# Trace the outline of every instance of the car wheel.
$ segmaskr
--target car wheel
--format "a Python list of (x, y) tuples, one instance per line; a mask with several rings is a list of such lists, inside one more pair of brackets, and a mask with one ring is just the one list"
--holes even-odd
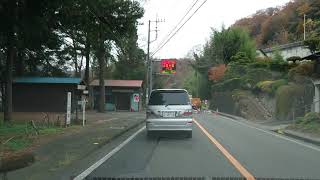
[(187, 133), (187, 138), (192, 138), (192, 131), (188, 132)]

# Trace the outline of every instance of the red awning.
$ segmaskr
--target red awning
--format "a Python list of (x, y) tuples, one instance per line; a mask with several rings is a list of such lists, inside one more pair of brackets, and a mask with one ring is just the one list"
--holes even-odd
[[(140, 87), (142, 86), (142, 82), (144, 81), (141, 80), (104, 80), (104, 84), (105, 86), (114, 87)], [(89, 84), (92, 86), (99, 86), (99, 80), (94, 80)]]

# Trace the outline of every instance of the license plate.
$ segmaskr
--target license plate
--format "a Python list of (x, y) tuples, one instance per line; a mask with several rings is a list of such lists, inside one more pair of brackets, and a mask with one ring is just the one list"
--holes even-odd
[(175, 117), (175, 112), (165, 111), (163, 111), (162, 114), (163, 117)]

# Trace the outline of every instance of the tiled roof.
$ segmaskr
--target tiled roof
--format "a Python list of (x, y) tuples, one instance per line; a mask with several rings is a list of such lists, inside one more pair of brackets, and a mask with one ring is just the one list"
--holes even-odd
[(29, 83), (46, 84), (79, 84), (81, 82), (81, 78), (63, 77), (18, 77), (20, 78), (15, 78), (13, 81), (13, 83)]
[(276, 50), (288, 49), (291, 48), (298, 47), (300, 46), (305, 47), (305, 46), (302, 41), (297, 41), (299, 42), (295, 42), (281, 45), (273, 47), (267, 48), (262, 49), (264, 53), (272, 52)]
[[(114, 87), (140, 87), (142, 86), (142, 82), (144, 81), (141, 80), (104, 80), (104, 84), (105, 86)], [(99, 80), (94, 80), (89, 84), (92, 86), (99, 86)]]

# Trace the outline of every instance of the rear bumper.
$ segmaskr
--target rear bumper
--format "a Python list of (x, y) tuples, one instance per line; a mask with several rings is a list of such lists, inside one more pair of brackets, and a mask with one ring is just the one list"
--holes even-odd
[(147, 119), (146, 122), (146, 127), (147, 131), (192, 131), (193, 123), (192, 119), (183, 119), (175, 120), (177, 119), (171, 120), (164, 119), (166, 120)]

